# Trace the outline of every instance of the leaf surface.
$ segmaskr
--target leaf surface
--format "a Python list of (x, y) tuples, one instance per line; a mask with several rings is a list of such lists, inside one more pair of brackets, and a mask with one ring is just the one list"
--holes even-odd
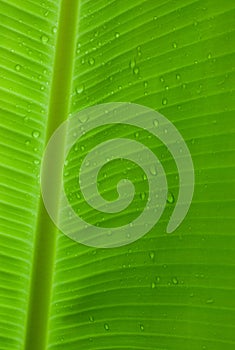
[[(234, 42), (235, 38), (234, 23), (235, 10), (233, 0), (181, 1), (122, 1), (92, 0), (33, 1), (1, 0), (1, 140), (1, 226), (0, 291), (1, 295), (0, 348), (7, 350), (81, 349), (158, 350), (234, 349), (235, 300), (234, 285), (234, 133), (235, 129), (234, 116)], [(46, 143), (53, 132), (63, 120), (92, 105), (118, 101), (137, 103), (158, 110), (177, 127), (188, 145), (195, 167), (195, 191), (190, 210), (181, 226), (172, 234), (166, 234), (166, 227), (178, 196), (177, 168), (162, 144), (148, 142), (166, 170), (169, 187), (169, 194), (164, 213), (157, 225), (146, 235), (131, 245), (113, 249), (95, 249), (78, 244), (56, 230), (45, 210), (40, 195), (40, 166)], [(120, 166), (114, 164), (107, 170), (109, 179), (121, 174)], [(95, 131), (88, 140), (93, 147), (104, 136)], [(108, 190), (111, 194), (114, 184), (107, 179)], [(143, 142), (147, 136), (140, 131), (138, 138)], [(128, 212), (119, 220), (127, 220), (132, 214)], [(138, 191), (144, 191), (141, 183)], [(92, 216), (88, 211), (83, 215)]]

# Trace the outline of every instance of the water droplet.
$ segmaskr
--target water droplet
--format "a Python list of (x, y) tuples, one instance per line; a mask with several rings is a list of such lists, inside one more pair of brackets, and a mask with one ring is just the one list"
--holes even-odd
[(133, 73), (136, 75), (140, 74), (139, 73), (139, 69), (140, 68), (136, 67), (133, 69)]
[(149, 253), (150, 259), (154, 259), (155, 256), (154, 252), (151, 252)]
[(141, 200), (144, 200), (146, 197), (146, 193), (144, 192), (143, 191), (140, 195)]
[(140, 330), (143, 331), (144, 331), (144, 325), (142, 324), (140, 324)]
[(52, 27), (52, 33), (55, 34), (56, 34), (57, 30), (57, 27), (53, 26), (55, 27)]
[(120, 33), (118, 32), (116, 32), (115, 35), (116, 38), (119, 38), (120, 37)]
[(148, 81), (144, 81), (143, 86), (144, 84), (144, 88), (147, 88), (148, 86)]
[(29, 146), (30, 142), (29, 140), (26, 140), (25, 143), (26, 146)]
[(94, 322), (94, 317), (92, 316), (89, 317), (90, 322)]
[(153, 290), (156, 286), (157, 285), (153, 282), (152, 281), (151, 287)]
[(134, 68), (136, 64), (136, 63), (135, 59), (132, 59), (129, 64), (130, 68), (133, 69), (134, 69)]
[(153, 125), (157, 128), (159, 125), (159, 123), (157, 119), (156, 119), (153, 121)]
[(84, 114), (79, 117), (79, 121), (82, 123), (86, 123), (87, 122), (89, 118), (87, 114)]
[(209, 59), (211, 59), (212, 58), (212, 54), (210, 52), (207, 57)]
[(37, 165), (41, 162), (39, 160), (35, 159), (33, 163), (36, 165)]
[(21, 69), (21, 65), (17, 64), (15, 67), (15, 69), (16, 71), (20, 71)]
[(176, 49), (177, 48), (177, 44), (178, 43), (174, 42), (172, 43), (172, 47)]
[(109, 331), (109, 329), (110, 329), (108, 324), (106, 322), (104, 325), (104, 329), (107, 331)]
[(169, 191), (167, 198), (167, 202), (170, 204), (174, 203), (174, 195), (170, 192)]
[(181, 78), (180, 74), (176, 74), (176, 79), (178, 80), (182, 79)]
[(169, 86), (167, 84), (165, 87), (165, 90), (169, 90)]
[(141, 48), (141, 46), (138, 46), (137, 49), (137, 53), (139, 57), (142, 55)]
[(76, 87), (76, 94), (78, 94), (78, 95), (83, 93), (84, 91), (84, 85)]
[(41, 39), (42, 43), (44, 44), (48, 43), (49, 40), (48, 36), (44, 35), (42, 35), (40, 39)]
[(176, 285), (178, 284), (178, 279), (175, 277), (172, 278), (172, 283)]
[(157, 173), (157, 169), (155, 164), (152, 164), (150, 168), (150, 172), (152, 175), (156, 175)]
[(213, 304), (214, 303), (214, 299), (210, 298), (211, 299), (207, 299), (206, 302), (208, 304)]
[(167, 105), (168, 101), (167, 98), (163, 98), (162, 101), (162, 105)]
[(163, 83), (164, 83), (165, 79), (164, 81), (164, 77), (160, 77), (160, 82)]
[(134, 135), (136, 139), (139, 138), (139, 132), (136, 132)]
[(92, 56), (91, 59), (90, 57), (88, 61), (89, 65), (93, 66), (95, 64), (95, 60)]
[(40, 136), (40, 132), (36, 131), (34, 131), (33, 130), (32, 135), (34, 138), (38, 138)]

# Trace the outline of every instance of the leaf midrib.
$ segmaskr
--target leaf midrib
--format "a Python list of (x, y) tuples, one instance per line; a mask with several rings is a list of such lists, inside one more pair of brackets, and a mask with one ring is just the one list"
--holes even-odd
[[(43, 350), (47, 348), (48, 334), (48, 320), (52, 290), (52, 285), (56, 245), (57, 229), (51, 220), (45, 208), (41, 197), (39, 202), (36, 231), (35, 234), (34, 255), (31, 278), (31, 286), (28, 309), (25, 336), (25, 350)], [(54, 59), (53, 72), (48, 113), (46, 136), (46, 144), (53, 133), (63, 121), (67, 119), (70, 105), (72, 80), (75, 50), (79, 5), (79, 0), (61, 0), (57, 40)]]

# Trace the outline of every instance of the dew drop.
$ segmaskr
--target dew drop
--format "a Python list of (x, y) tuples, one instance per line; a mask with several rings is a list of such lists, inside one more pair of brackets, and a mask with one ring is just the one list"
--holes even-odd
[(140, 195), (141, 200), (144, 200), (146, 197), (146, 193), (144, 192), (143, 191)]
[(211, 59), (212, 58), (212, 54), (210, 52), (207, 57), (209, 59)]
[(172, 46), (175, 50), (177, 48), (177, 44), (178, 43), (174, 42), (173, 41)]
[(143, 331), (144, 331), (144, 325), (142, 324), (140, 324), (140, 330)]
[(39, 137), (40, 135), (41, 134), (37, 131), (34, 131), (33, 130), (32, 135), (35, 139)]
[(26, 140), (25, 143), (26, 146), (29, 146), (30, 142), (29, 140)]
[(167, 105), (168, 101), (167, 98), (163, 98), (162, 101), (162, 105)]
[(151, 287), (153, 290), (156, 286), (157, 285), (153, 282), (152, 281)]
[(78, 95), (83, 93), (84, 91), (84, 85), (76, 87), (76, 94), (78, 94)]
[(156, 118), (153, 122), (154, 127), (158, 128), (159, 124), (158, 120)]
[(107, 331), (109, 331), (109, 329), (110, 329), (108, 324), (106, 322), (104, 325), (104, 329)]
[(116, 38), (119, 38), (120, 37), (120, 33), (118, 32), (116, 32), (115, 35)]
[(154, 252), (150, 252), (149, 256), (151, 257), (149, 258), (153, 260), (155, 256)]
[(136, 132), (134, 135), (137, 140), (139, 137), (139, 132)]
[(44, 44), (48, 43), (49, 40), (48, 36), (44, 35), (42, 35), (40, 39), (41, 39), (42, 43)]
[(94, 322), (94, 317), (92, 316), (89, 317), (90, 322)]
[(33, 163), (36, 165), (38, 165), (40, 163), (39, 160), (35, 159)]
[(144, 81), (143, 85), (144, 83), (144, 88), (147, 88), (148, 86), (148, 81)]
[(169, 191), (167, 198), (167, 202), (170, 204), (174, 203), (174, 195), (170, 192)]
[(95, 60), (92, 56), (91, 58), (89, 58), (88, 62), (90, 66), (93, 66), (95, 64)]
[(130, 68), (133, 69), (134, 69), (134, 68), (136, 64), (136, 63), (135, 59), (132, 59), (129, 64)]
[(172, 278), (172, 283), (175, 285), (179, 284), (178, 283), (178, 279), (175, 277)]
[(140, 74), (139, 73), (139, 69), (140, 68), (136, 67), (133, 69), (133, 73), (136, 75)]
[(176, 79), (178, 80), (182, 79), (181, 78), (180, 74), (176, 74)]
[(210, 298), (211, 299), (207, 299), (206, 302), (208, 304), (213, 304), (214, 303), (214, 299)]
[(152, 164), (150, 167), (150, 173), (155, 176), (156, 174), (157, 176), (157, 169), (155, 164)]
[(57, 30), (57, 27), (53, 26), (55, 27), (52, 27), (52, 33), (55, 34), (56, 34)]
[(21, 69), (21, 65), (17, 64), (15, 67), (15, 69), (16, 71), (20, 71)]

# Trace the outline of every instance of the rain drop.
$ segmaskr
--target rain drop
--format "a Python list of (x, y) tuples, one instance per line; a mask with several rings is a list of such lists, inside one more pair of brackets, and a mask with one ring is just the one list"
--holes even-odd
[(21, 65), (17, 64), (15, 67), (16, 72), (17, 71), (20, 71), (21, 67)]
[(134, 68), (136, 64), (136, 63), (135, 59), (132, 59), (129, 64), (130, 68), (133, 69), (134, 69)]
[(41, 134), (37, 131), (33, 131), (32, 134), (32, 135), (34, 138), (38, 138), (40, 135)]
[(83, 93), (84, 91), (84, 85), (77, 87), (76, 90), (76, 94), (78, 94), (78, 95)]
[(162, 101), (162, 105), (167, 105), (168, 101), (167, 98), (163, 98)]
[(140, 68), (136, 67), (133, 69), (133, 73), (136, 75), (140, 74), (139, 73), (139, 69)]
[(153, 165), (155, 164), (151, 165), (150, 169), (150, 173), (153, 175), (156, 175), (157, 174), (157, 170), (155, 165)]
[(157, 128), (159, 125), (159, 123), (157, 119), (156, 119), (153, 121), (153, 125)]
[(48, 36), (44, 35), (42, 35), (41, 38), (42, 43), (44, 44), (48, 43), (49, 39)]
[(167, 198), (167, 202), (170, 204), (174, 203), (174, 195), (170, 192), (169, 191)]
[(181, 77), (180, 74), (176, 74), (176, 79), (179, 80), (180, 80)]
[(107, 331), (109, 331), (109, 329), (110, 329), (108, 324), (106, 322), (104, 325), (104, 329)]
[(93, 66), (95, 64), (95, 60), (92, 56), (91, 59), (90, 57), (88, 61), (89, 65)]
[(172, 278), (172, 283), (176, 285), (178, 284), (178, 279), (175, 277)]

